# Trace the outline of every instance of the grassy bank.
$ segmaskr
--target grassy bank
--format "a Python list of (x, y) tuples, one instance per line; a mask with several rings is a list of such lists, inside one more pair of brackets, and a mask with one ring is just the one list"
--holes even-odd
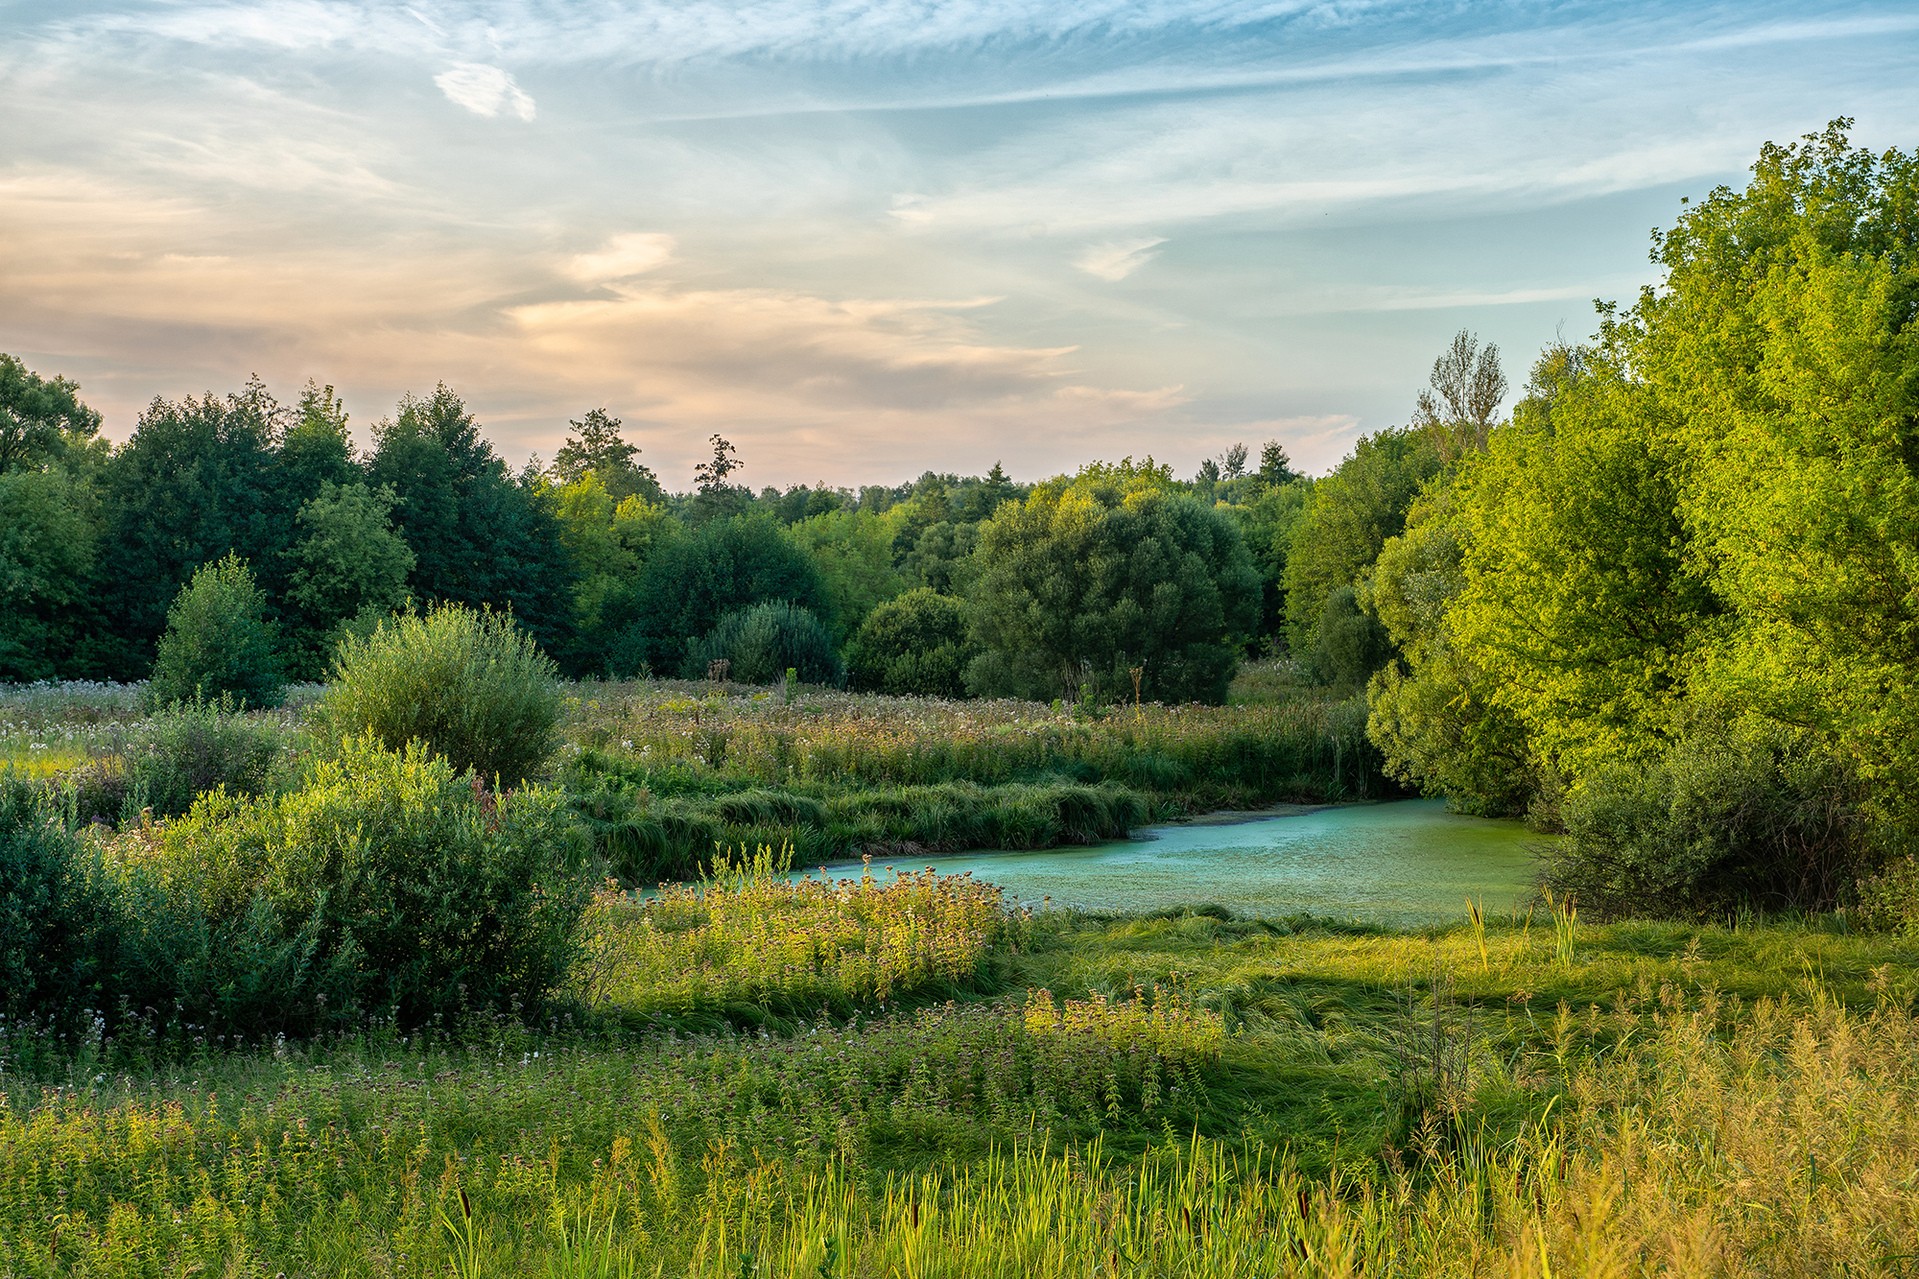
[(601, 931), (623, 968), (539, 1028), (492, 1019), (291, 1044), (142, 1037), (55, 1043), (10, 1029), (0, 1093), (0, 1273), (27, 1276), (210, 1273), (414, 1275), (1615, 1274), (1896, 1274), (1919, 1245), (1919, 1086), (1912, 943), (1851, 935), (1825, 920), (1728, 929), (1535, 917), (1414, 934), (1177, 913), (1155, 918), (1007, 917), (986, 909), (990, 889), (921, 879), (789, 888), (742, 874), (708, 902), (685, 896), (628, 904)]
[[(1264, 667), (1249, 667), (1235, 705), (1083, 709), (1008, 701), (959, 702), (707, 683), (584, 683), (570, 686), (563, 747), (551, 766), (611, 873), (630, 885), (698, 877), (718, 848), (789, 847), (801, 865), (885, 854), (982, 848), (1037, 849), (1120, 838), (1143, 825), (1204, 811), (1376, 797), (1398, 792), (1379, 775), (1377, 754), (1366, 740), (1364, 703), (1291, 684)], [(218, 783), (249, 792), (292, 781), (312, 749), (305, 715), (321, 690), (301, 686), (282, 709), (247, 713), (252, 735), (209, 714), (155, 717), (146, 710), (140, 685), (33, 685), (0, 691), (0, 768), (57, 785), (70, 778), (79, 789), (68, 806), (79, 820), (129, 821), (145, 806), (162, 816), (184, 812), (195, 794)], [(278, 734), (279, 765), (263, 772), (261, 734)], [(222, 762), (244, 758), (246, 775), (221, 776)]]
[(633, 883), (686, 876), (719, 846), (791, 845), (803, 863), (899, 849), (1037, 848), (1120, 837), (1143, 823), (1214, 809), (1375, 797), (1390, 792), (1365, 737), (1364, 703), (1293, 688), (1284, 698), (1217, 707), (1112, 707), (1094, 716), (1022, 702), (947, 702), (803, 690), (789, 698), (783, 691), (697, 684), (578, 685), (561, 772), (616, 873)]

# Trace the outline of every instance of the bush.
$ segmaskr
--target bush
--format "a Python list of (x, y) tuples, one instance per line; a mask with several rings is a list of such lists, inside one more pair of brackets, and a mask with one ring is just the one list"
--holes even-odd
[(425, 614), (388, 619), (364, 639), (344, 638), (336, 653), (331, 687), (315, 712), (316, 728), (336, 740), (369, 732), (392, 751), (418, 740), (460, 770), (513, 785), (535, 774), (555, 749), (562, 701), (554, 665), (508, 615), (441, 604)]
[(1594, 769), (1567, 795), (1559, 809), (1568, 837), (1547, 859), (1547, 882), (1599, 916), (1723, 914), (1740, 908), (1830, 910), (1850, 895), (1861, 866), (1863, 826), (1853, 783), (1845, 770), (1802, 735), (1751, 724), (1700, 727), (1675, 742), (1650, 766), (1614, 764)]
[(36, 788), (9, 773), (0, 773), (0, 1011), (11, 1017), (32, 1016), (64, 1017), (98, 1005), (99, 982), (117, 932), (98, 859), (49, 812)]
[(285, 680), (272, 626), (266, 619), (266, 601), (246, 563), (231, 553), (226, 558), (203, 566), (180, 592), (170, 608), (148, 688), (148, 699), (155, 706), (202, 697), (230, 696), (252, 706), (276, 706), (284, 696)]
[(1860, 886), (1858, 912), (1862, 921), (1869, 927), (1919, 936), (1919, 857), (1907, 854), (1890, 859)]
[(730, 613), (693, 647), (688, 662), (688, 677), (703, 676), (713, 661), (727, 661), (729, 678), (745, 683), (768, 684), (782, 679), (789, 668), (795, 670), (800, 681), (817, 684), (838, 684), (843, 674), (828, 630), (811, 611), (786, 603), (765, 603)]
[(158, 713), (125, 754), (132, 798), (162, 818), (185, 814), (201, 794), (221, 786), (236, 794), (259, 795), (269, 789), (282, 754), (281, 730), (273, 721), (246, 717), (229, 695), (213, 702), (198, 697)]
[(959, 601), (926, 588), (918, 588), (877, 606), (864, 621), (849, 647), (847, 662), (849, 681), (860, 689), (890, 694), (954, 698), (965, 696), (964, 672), (974, 653), (966, 634), (966, 617)]
[(278, 797), (248, 800), (217, 792), (205, 797), (179, 822), (137, 830), (123, 841), (141, 919), (142, 968), (154, 985), (143, 997), (160, 1007), (173, 1003), (217, 1023), (252, 1029), (313, 1026), (352, 1012), (394, 1014), (407, 1023), (467, 1009), (536, 1007), (569, 970), (590, 885), (561, 792), (539, 788), (496, 794), (415, 743), (394, 754), (368, 736), (344, 742), (339, 759), (318, 763), (302, 788)]

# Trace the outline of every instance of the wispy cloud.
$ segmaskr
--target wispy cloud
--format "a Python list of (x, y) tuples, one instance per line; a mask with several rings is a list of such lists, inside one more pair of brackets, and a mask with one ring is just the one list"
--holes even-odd
[(511, 74), (496, 66), (476, 63), (460, 63), (434, 77), (434, 82), (449, 100), (477, 115), (492, 118), (506, 111), (524, 122), (531, 122), (537, 113), (534, 99), (520, 88)]
[(1088, 247), (1075, 257), (1074, 265), (1089, 275), (1111, 282), (1123, 280), (1152, 259), (1156, 248), (1166, 242), (1162, 236), (1099, 243)]
[(593, 283), (626, 279), (650, 271), (673, 259), (677, 241), (673, 235), (655, 232), (633, 232), (613, 236), (597, 251), (574, 256), (566, 264), (565, 273), (578, 281)]

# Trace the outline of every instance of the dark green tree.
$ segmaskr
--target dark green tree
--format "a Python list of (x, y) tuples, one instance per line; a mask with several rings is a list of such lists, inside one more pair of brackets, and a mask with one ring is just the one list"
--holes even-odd
[(565, 650), (572, 625), (574, 568), (561, 540), (554, 499), (533, 485), (517, 483), (480, 433), (477, 421), (457, 394), (442, 383), (429, 398), (404, 398), (394, 418), (376, 427), (376, 447), (369, 468), (371, 482), (395, 494), (394, 521), (416, 559), (408, 585), (416, 600), (506, 608), (546, 649)]
[(115, 453), (101, 474), (103, 535), (96, 590), (114, 634), (101, 659), (109, 674), (128, 679), (145, 675), (174, 595), (200, 567), (234, 553), (251, 563), (280, 565), (295, 530), (294, 509), (285, 508), (276, 471), (276, 448), (288, 416), (256, 378), (240, 393), (169, 402), (157, 398), (141, 416), (129, 442)]
[(1078, 695), (1085, 685), (1097, 696), (1114, 699), (1131, 694), (1130, 667), (1142, 667), (1144, 696), (1164, 702), (1223, 701), (1246, 636), (1257, 620), (1258, 574), (1231, 518), (1177, 491), (1164, 469), (1147, 462), (1098, 465), (1040, 486), (1024, 503), (1006, 505), (981, 528), (971, 606), (971, 634), (982, 650), (969, 667), (967, 684), (974, 693), (1041, 698)]
[(688, 536), (663, 540), (653, 551), (632, 587), (607, 604), (608, 615), (630, 619), (607, 659), (614, 673), (630, 674), (644, 666), (659, 674), (704, 675), (704, 668), (689, 669), (692, 642), (711, 631), (726, 614), (763, 602), (784, 602), (805, 608), (820, 617), (831, 617), (826, 588), (812, 559), (789, 539), (772, 516), (753, 515), (702, 523)]

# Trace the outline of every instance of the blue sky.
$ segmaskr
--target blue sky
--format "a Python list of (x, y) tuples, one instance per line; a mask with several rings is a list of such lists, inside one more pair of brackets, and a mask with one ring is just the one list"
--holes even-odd
[(1652, 279), (1647, 233), (1672, 221), (1682, 196), (1738, 180), (1759, 149), (1850, 114), (1860, 143), (1919, 145), (1919, 13), (1911, 6), (1325, 3), (762, 0), (737, 3), (299, 0), (90, 4), (0, 0), (0, 348), (79, 381), (122, 439), (147, 399), (238, 387), (254, 371), (289, 399), (308, 377), (338, 386), (362, 430), (407, 390), (455, 385), (508, 457), (553, 453), (571, 417), (602, 403), (621, 418), (670, 485), (683, 486), (713, 430), (737, 442), (753, 483), (889, 481), (932, 468), (1046, 475), (1095, 457), (1154, 454), (1184, 473), (1233, 442), (1280, 438), (1312, 470), (1331, 466), (1359, 433), (1403, 421), (1439, 347), (1461, 326), (1500, 344), (1515, 385), (1542, 344), (1591, 331), (1593, 297), (1624, 298)]

